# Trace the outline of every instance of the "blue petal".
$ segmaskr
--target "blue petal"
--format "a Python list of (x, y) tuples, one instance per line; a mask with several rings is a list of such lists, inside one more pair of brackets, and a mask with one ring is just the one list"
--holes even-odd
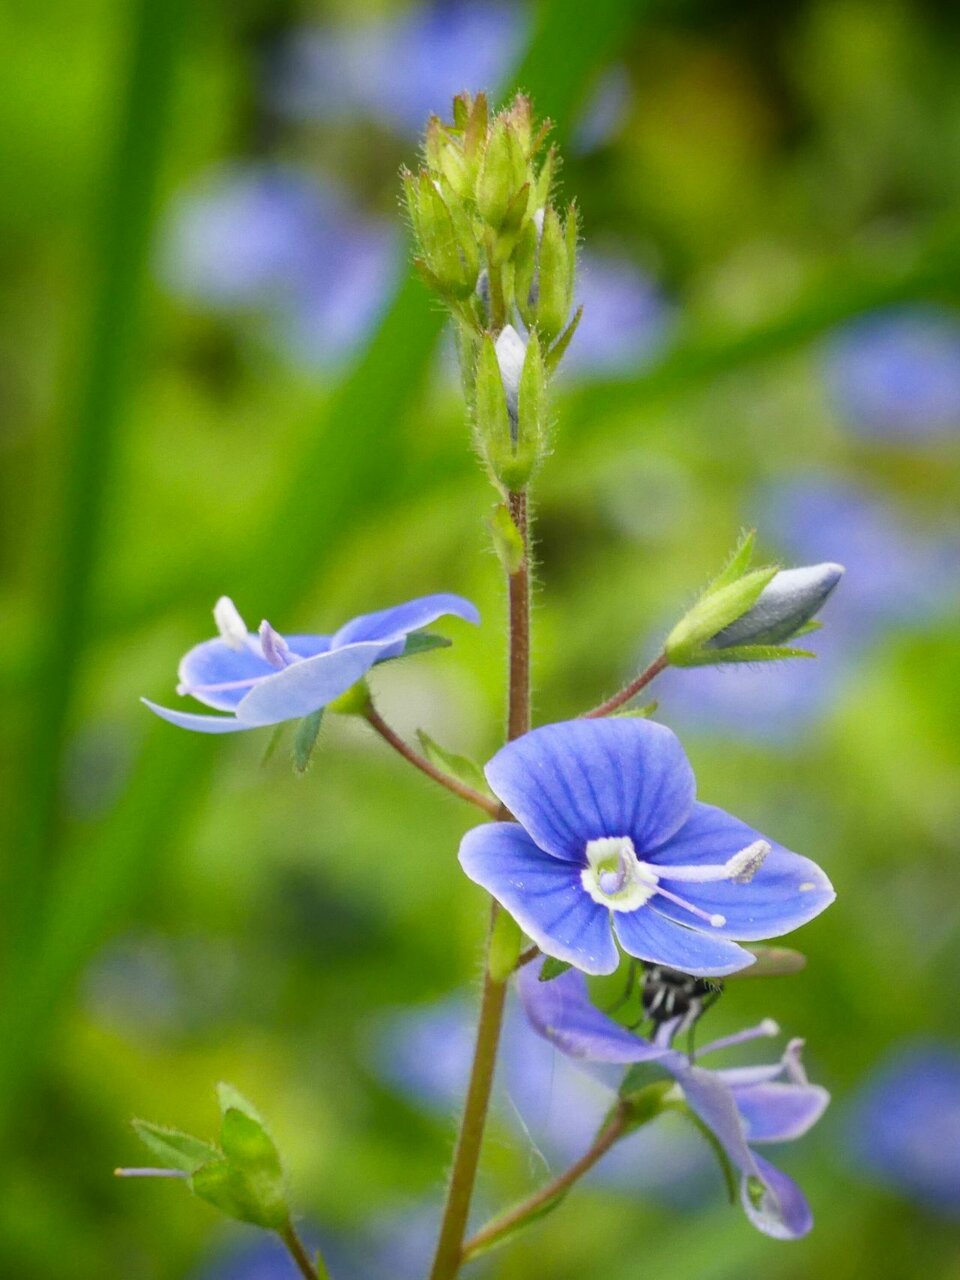
[(210, 716), (201, 714), (182, 712), (162, 707), (145, 698), (141, 698), (141, 702), (163, 719), (182, 728), (210, 734), (230, 733), (244, 730), (252, 726), (241, 723), (233, 716)]
[(742, 1121), (731, 1091), (714, 1072), (684, 1064), (678, 1069), (668, 1063), (682, 1089), (688, 1106), (716, 1136), (734, 1167), (747, 1177), (760, 1175), (757, 1159), (747, 1144)]
[(759, 1208), (754, 1206), (749, 1196), (746, 1177), (741, 1184), (741, 1198), (744, 1209), (751, 1222), (763, 1233), (777, 1239), (796, 1239), (808, 1234), (813, 1225), (812, 1212), (801, 1190), (792, 1179), (760, 1156), (755, 1156), (758, 1174), (767, 1189)]
[(200, 643), (189, 650), (181, 660), (178, 670), (178, 681), (189, 688), (192, 697), (214, 709), (233, 711), (249, 690), (249, 686), (213, 692), (192, 692), (196, 686), (210, 685), (255, 680), (271, 674), (276, 670), (262, 657), (258, 636), (249, 634), (250, 648), (235, 650), (222, 639), (216, 638)]
[(581, 885), (579, 870), (544, 853), (516, 823), (495, 823), (469, 830), (460, 845), (459, 858), (466, 875), (489, 891), (507, 909), (530, 938), (547, 954), (568, 962), (590, 974), (608, 974), (617, 968), (619, 956), (611, 934), (608, 911), (593, 901)]
[[(752, 880), (746, 885), (730, 881), (663, 883), (704, 910), (725, 915), (727, 924), (710, 932), (719, 937), (751, 941), (778, 936), (798, 927), (823, 911), (835, 899), (835, 891), (823, 871), (813, 862), (780, 846), (723, 810), (710, 805), (696, 803), (688, 821), (668, 843), (659, 848), (649, 860), (653, 864), (680, 864), (721, 863), (759, 838), (771, 844), (771, 852)], [(662, 898), (657, 898), (657, 910), (672, 920), (689, 924), (691, 916), (680, 907)]]
[(570, 970), (544, 983), (539, 980), (540, 963), (534, 962), (521, 969), (517, 979), (518, 991), (528, 1018), (536, 1031), (570, 1057), (597, 1062), (627, 1063), (680, 1057), (671, 1050), (655, 1045), (623, 1028), (591, 1003), (583, 974)]
[(476, 607), (466, 599), (454, 594), (440, 593), (416, 599), (384, 610), (353, 618), (332, 636), (331, 646), (335, 648), (359, 641), (396, 641), (446, 615), (457, 616), (476, 625), (481, 621)]
[(283, 635), (283, 637), (293, 654), (300, 658), (306, 658), (316, 656), (329, 650), (331, 646), (331, 639), (330, 635), (312, 634)]
[(265, 726), (301, 717), (321, 708), (352, 686), (374, 665), (386, 647), (382, 642), (352, 644), (303, 660), (275, 673), (251, 689), (237, 707), (237, 717), (247, 727)]
[(647, 904), (631, 912), (614, 912), (614, 927), (623, 949), (637, 958), (700, 976), (721, 976), (738, 971), (755, 962), (754, 956), (734, 943), (716, 935), (720, 932), (709, 925), (709, 932), (682, 927), (658, 913), (661, 899), (657, 899), (657, 911)]
[(541, 846), (551, 854), (583, 865), (585, 842), (605, 836), (632, 836), (639, 856), (663, 843), (685, 823), (693, 804), (695, 784), (692, 771), (677, 737), (663, 725), (641, 720), (582, 720), (538, 728), (500, 750), (486, 766), (486, 775), (494, 791)]
[(734, 1098), (744, 1124), (748, 1142), (785, 1142), (801, 1137), (820, 1119), (830, 1100), (828, 1091), (820, 1086), (777, 1082), (732, 1089)]

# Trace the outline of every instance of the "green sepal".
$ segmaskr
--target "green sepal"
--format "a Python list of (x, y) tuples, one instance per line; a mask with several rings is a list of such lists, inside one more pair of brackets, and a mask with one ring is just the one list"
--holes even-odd
[(811, 619), (792, 632), (791, 638), (795, 639), (808, 634), (821, 630), (823, 626), (822, 622), (816, 619)]
[(503, 115), (494, 121), (489, 133), (476, 184), (476, 200), (478, 211), (485, 222), (495, 230), (501, 228), (511, 203), (527, 179), (527, 165), (520, 139), (515, 128)]
[(753, 556), (756, 534), (754, 529), (742, 531), (739, 541), (723, 569), (710, 583), (706, 589), (707, 593), (717, 590), (734, 582), (748, 570)]
[(613, 719), (629, 717), (640, 718), (649, 718), (656, 712), (659, 706), (659, 702), (655, 700), (642, 706), (635, 708), (630, 707), (622, 708), (614, 712), (609, 718)]
[(265, 766), (272, 758), (279, 744), (285, 729), (285, 724), (279, 724), (274, 727), (260, 760), (261, 767)]
[(323, 719), (323, 707), (300, 719), (295, 732), (292, 747), (292, 756), (294, 768), (297, 773), (302, 775), (306, 772), (310, 764), (313, 752), (317, 742)]
[(571, 300), (569, 286), (571, 273), (567, 257), (567, 241), (559, 216), (553, 207), (548, 207), (545, 213), (543, 230), (540, 241), (538, 281), (539, 285), (536, 312), (536, 321), (538, 330), (548, 344), (558, 337), (563, 330), (567, 320)]
[(162, 1167), (178, 1170), (190, 1174), (203, 1164), (219, 1155), (217, 1148), (212, 1144), (184, 1132), (138, 1119), (134, 1119), (131, 1123), (133, 1130), (141, 1141), (161, 1163)]
[(501, 503), (497, 506), (487, 522), (498, 558), (507, 574), (511, 576), (519, 571), (524, 561), (525, 551), (523, 538), (513, 519), (507, 506)]
[(548, 374), (554, 372), (570, 344), (578, 326), (583, 313), (582, 304), (575, 313), (570, 323), (547, 353), (544, 359), (545, 368)]
[(733, 581), (725, 582), (718, 587), (712, 583), (696, 603), (672, 630), (665, 643), (665, 652), (672, 665), (698, 665), (702, 663), (701, 646), (729, 624), (743, 616), (756, 602), (762, 592), (778, 571), (777, 566), (768, 566), (743, 573)]
[(412, 632), (406, 638), (403, 651), (397, 655), (397, 659), (415, 656), (438, 649), (452, 646), (452, 640), (434, 633), (422, 632)]
[(658, 1111), (662, 1102), (662, 1095), (672, 1087), (673, 1081), (667, 1074), (662, 1066), (655, 1061), (632, 1063), (623, 1076), (618, 1092), (621, 1099), (632, 1105), (636, 1104), (642, 1109), (650, 1103), (646, 1095), (650, 1089), (657, 1089)]
[(211, 1161), (197, 1169), (188, 1180), (193, 1193), (217, 1209), (226, 1216), (270, 1230), (278, 1230), (288, 1221), (289, 1211), (284, 1201), (279, 1201), (269, 1195), (265, 1199), (257, 1181), (241, 1170), (224, 1156)]
[(518, 414), (516, 451), (518, 463), (528, 465), (527, 479), (542, 455), (546, 429), (546, 381), (541, 344), (535, 329), (528, 339), (518, 390)]
[(661, 1077), (650, 1080), (648, 1075), (646, 1083), (641, 1085), (638, 1081), (635, 1087), (625, 1089), (624, 1086), (635, 1068), (643, 1066), (656, 1069), (656, 1063), (641, 1064), (637, 1063), (628, 1072), (620, 1091), (621, 1102), (628, 1105), (628, 1125), (625, 1133), (631, 1133), (656, 1118), (669, 1104), (665, 1102), (666, 1097), (675, 1086), (675, 1081), (661, 1070)]
[(233, 1086), (227, 1082), (219, 1082), (216, 1088), (217, 1096), (222, 1115), (231, 1109), (239, 1111), (262, 1126), (263, 1123), (262, 1117), (255, 1107)]
[(672, 664), (679, 667), (688, 667), (755, 662), (767, 662), (793, 658), (814, 658), (818, 655), (811, 651), (777, 645), (742, 645), (719, 649), (699, 649), (682, 658), (671, 657)]
[(417, 737), (424, 755), (434, 765), (470, 787), (485, 794), (490, 794), (482, 768), (474, 761), (466, 756), (449, 751), (436, 742), (423, 729), (417, 729)]
[(541, 967), (539, 975), (539, 981), (544, 982), (552, 980), (558, 977), (572, 967), (571, 962), (561, 960), (551, 956), (546, 956)]
[(531, 218), (523, 227), (517, 241), (512, 258), (514, 273), (514, 286), (517, 306), (526, 327), (531, 330), (536, 320), (536, 300), (532, 298), (533, 286), (536, 274), (538, 250), (538, 236), (535, 224)]
[(487, 968), (491, 979), (497, 983), (504, 983), (514, 970), (520, 954), (522, 939), (521, 927), (506, 910), (502, 909), (496, 915), (491, 933), (488, 954)]

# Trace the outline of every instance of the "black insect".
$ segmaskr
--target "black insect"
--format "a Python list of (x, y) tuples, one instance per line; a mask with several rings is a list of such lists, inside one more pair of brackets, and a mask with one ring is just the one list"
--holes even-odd
[(693, 1027), (700, 1017), (720, 997), (723, 984), (715, 980), (698, 977), (664, 966), (644, 965), (641, 993), (641, 1006), (645, 1021), (651, 1022), (655, 1033), (663, 1025), (677, 1020), (673, 1035), (678, 1037)]

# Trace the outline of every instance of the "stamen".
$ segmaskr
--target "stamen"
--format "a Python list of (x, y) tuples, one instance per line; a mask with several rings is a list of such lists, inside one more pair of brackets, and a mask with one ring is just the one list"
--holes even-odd
[(692, 914), (706, 921), (712, 926), (717, 928), (725, 926), (726, 917), (719, 913), (710, 913), (698, 907), (677, 895), (666, 889), (659, 883), (653, 893), (661, 895)]
[(699, 1058), (709, 1053), (751, 1041), (760, 1038), (769, 1038), (780, 1034), (780, 1028), (775, 1020), (767, 1018), (755, 1026), (713, 1041), (701, 1047), (695, 1056)]
[(216, 602), (213, 612), (214, 620), (221, 638), (232, 649), (239, 652), (244, 650), (248, 643), (248, 634), (246, 625), (243, 619), (232, 600), (226, 596), (221, 596)]
[(658, 877), (676, 881), (684, 881), (702, 883), (732, 880), (737, 883), (748, 883), (758, 871), (771, 850), (770, 844), (764, 840), (757, 840), (735, 854), (723, 864), (673, 865), (651, 864)]
[(265, 660), (278, 669), (282, 670), (296, 661), (283, 637), (271, 627), (268, 621), (264, 619), (260, 625), (259, 634), (262, 653)]
[(801, 1055), (805, 1042), (802, 1038), (794, 1038), (788, 1044), (783, 1055), (782, 1063), (786, 1077), (792, 1084), (807, 1085), (809, 1081), (801, 1060)]

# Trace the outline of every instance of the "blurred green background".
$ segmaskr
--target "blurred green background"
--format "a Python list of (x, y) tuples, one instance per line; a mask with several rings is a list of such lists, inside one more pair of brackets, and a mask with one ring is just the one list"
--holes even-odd
[[(794, 0), (786, 4), (623, 2), (448, 5), (431, 11), (390, 3), (11, 1), (2, 9), (0, 370), (3, 551), (3, 981), (0, 1011), (0, 1271), (16, 1277), (261, 1278), (291, 1274), (284, 1257), (167, 1183), (116, 1183), (111, 1168), (143, 1161), (126, 1121), (134, 1114), (211, 1134), (216, 1079), (232, 1080), (273, 1119), (308, 1235), (329, 1241), (342, 1277), (412, 1276), (452, 1147), (452, 1103), (398, 1073), (379, 1031), (402, 1008), (473, 995), (485, 915), (481, 893), (459, 874), (454, 851), (472, 815), (413, 775), (355, 725), (330, 718), (310, 774), (293, 777), (286, 743), (263, 763), (267, 734), (201, 740), (151, 720), (138, 696), (170, 703), (179, 654), (207, 634), (218, 594), (284, 630), (332, 630), (348, 616), (430, 591), (461, 591), (482, 608), (483, 628), (449, 625), (455, 648), (377, 673), (374, 684), (390, 719), (483, 759), (501, 740), (504, 596), (482, 524), (493, 496), (473, 458), (436, 308), (405, 272), (396, 171), (416, 157), (418, 124), (459, 88), (528, 89), (564, 147), (563, 191), (582, 207), (585, 321), (556, 401), (556, 446), (538, 486), (537, 713), (542, 721), (576, 714), (624, 681), (750, 523), (766, 556), (845, 561), (849, 574), (825, 612), (821, 662), (773, 672), (671, 673), (659, 690), (659, 716), (683, 733), (703, 795), (825, 865), (840, 901), (795, 940), (812, 958), (800, 977), (732, 988), (711, 1021), (718, 1033), (769, 1014), (807, 1040), (809, 1069), (836, 1097), (820, 1127), (783, 1160), (808, 1190), (818, 1227), (802, 1244), (770, 1242), (727, 1205), (715, 1170), (664, 1190), (651, 1147), (641, 1182), (584, 1187), (554, 1216), (484, 1265), (510, 1280), (960, 1277), (960, 1173), (940, 1198), (912, 1192), (898, 1157), (866, 1158), (871, 1120), (858, 1101), (877, 1064), (918, 1038), (957, 1045), (960, 516), (960, 14), (953, 4)], [(535, 1185), (542, 1172), (508, 1102), (495, 1119), (480, 1182), (487, 1210)], [(953, 1112), (916, 1127), (913, 1145), (932, 1168), (960, 1133), (960, 1067)]]

